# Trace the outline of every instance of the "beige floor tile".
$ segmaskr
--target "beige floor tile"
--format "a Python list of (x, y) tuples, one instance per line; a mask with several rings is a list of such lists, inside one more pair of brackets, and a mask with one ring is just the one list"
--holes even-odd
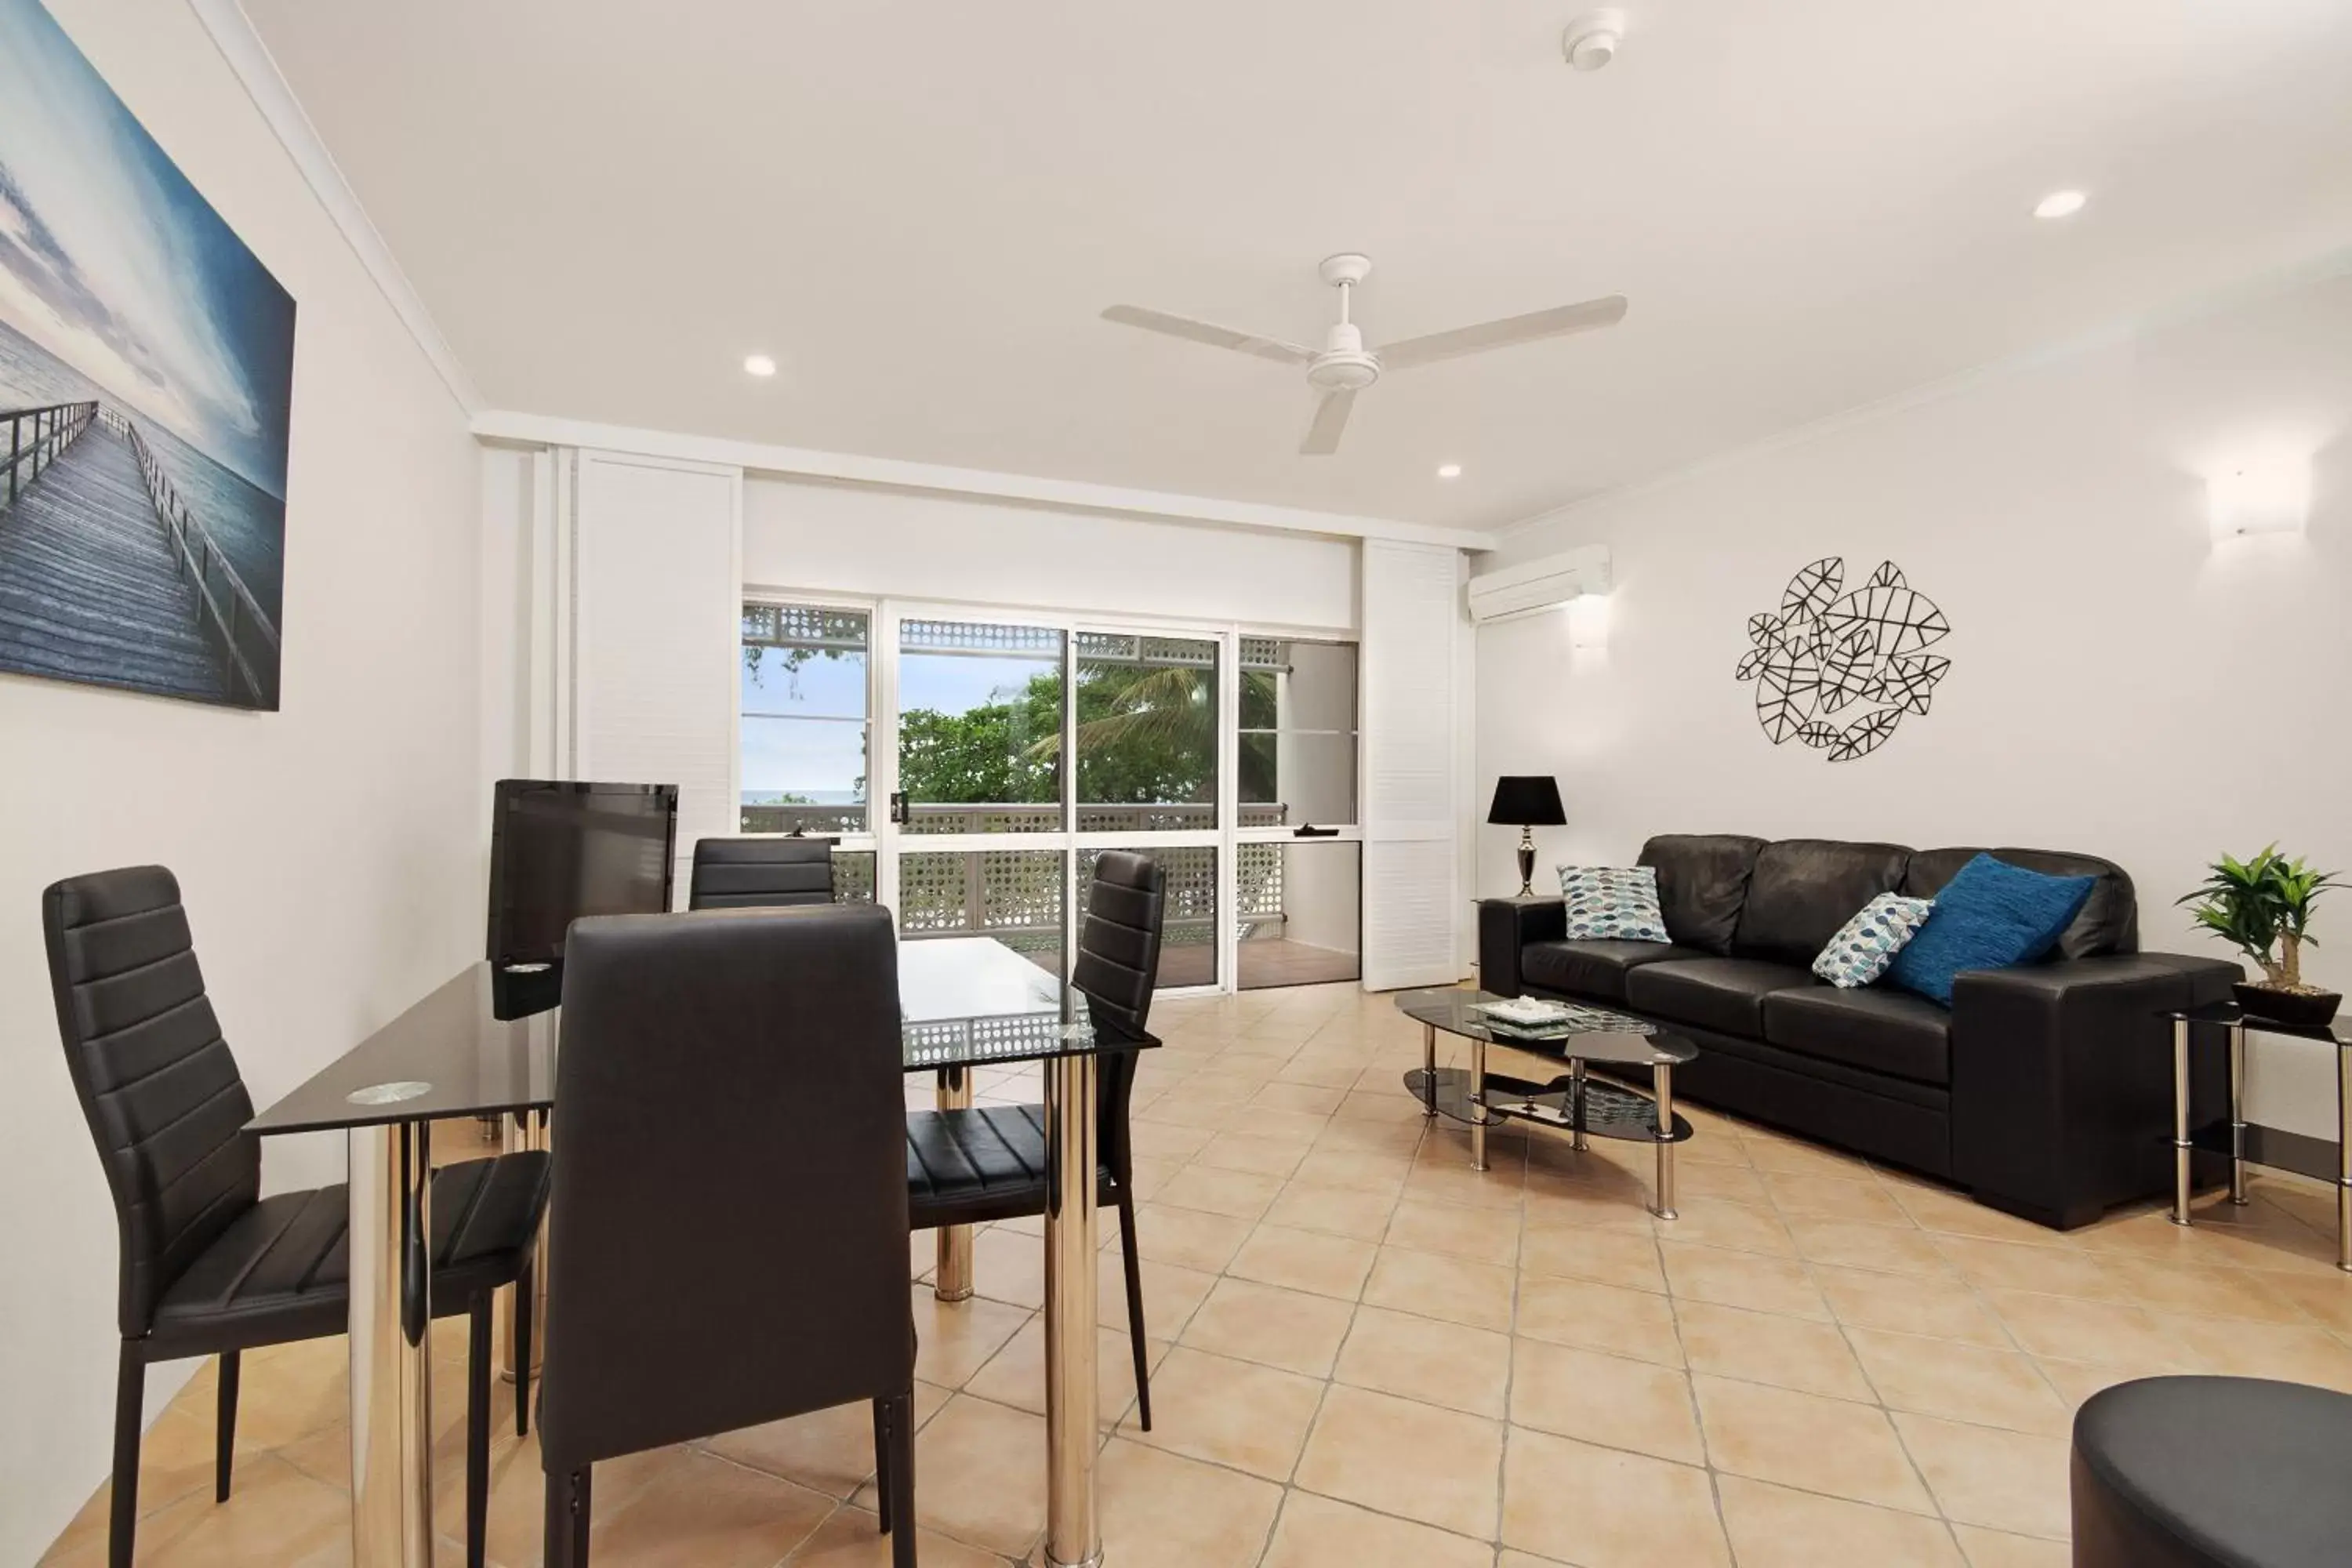
[(1648, 1213), (1649, 1195), (1646, 1187), (1629, 1182), (1613, 1184), (1530, 1169), (1526, 1181), (1524, 1212), (1528, 1231), (1547, 1230), (1579, 1235), (1609, 1230), (1641, 1237), (1654, 1236), (1659, 1223)]
[(1207, 1568), (1213, 1564), (1252, 1565), (1259, 1561), (1284, 1495), (1273, 1483), (1135, 1443), (1115, 1440), (1105, 1448), (1098, 1464), (1098, 1492), (1105, 1561), (1128, 1568)]
[(992, 1358), (1033, 1315), (1029, 1310), (975, 1297), (959, 1303), (940, 1303), (928, 1285), (913, 1289), (913, 1316), (918, 1339), (917, 1378), (948, 1389), (958, 1388)]
[(2021, 1348), (2037, 1356), (2193, 1370), (2193, 1357), (2184, 1345), (2166, 1332), (2155, 1316), (2135, 1305), (2020, 1291), (1986, 1289), (1979, 1294), (2001, 1321)]
[(1122, 1430), (1129, 1438), (1279, 1480), (1289, 1477), (1325, 1391), (1322, 1383), (1287, 1372), (1179, 1346), (1155, 1368), (1152, 1431), (1144, 1434), (1131, 1414)]
[(1851, 1267), (1935, 1279), (1957, 1279), (1957, 1271), (1937, 1249), (1929, 1234), (1907, 1224), (1895, 1226), (1810, 1215), (1791, 1215), (1787, 1222), (1799, 1255), (1812, 1263)]
[(1512, 1323), (1516, 1275), (1507, 1268), (1401, 1248), (1382, 1247), (1376, 1260), (1362, 1298), (1365, 1303), (1499, 1331), (1508, 1331)]
[(1874, 1393), (1838, 1325), (1693, 1301), (1679, 1301), (1675, 1310), (1685, 1353), (1690, 1370), (1867, 1403), (1874, 1401)]
[(1349, 1302), (1237, 1279), (1222, 1279), (1180, 1335), (1180, 1342), (1197, 1349), (1270, 1365), (1318, 1378), (1328, 1377), (1356, 1308)]
[[(857, 1402), (716, 1436), (704, 1445), (709, 1451), (738, 1465), (758, 1469), (837, 1499), (847, 1499), (875, 1473), (871, 1404)], [(928, 1420), (947, 1401), (947, 1391), (919, 1381), (914, 1394), (918, 1424)]]
[(1308, 1147), (1287, 1139), (1271, 1139), (1237, 1131), (1218, 1133), (1193, 1159), (1196, 1164), (1266, 1175), (1286, 1180), (1304, 1158)]
[(2011, 1240), (2039, 1244), (2056, 1235), (2043, 1226), (1979, 1204), (1961, 1193), (1927, 1184), (1883, 1180), (1882, 1184), (1916, 1224), (1942, 1235)]
[(1184, 1207), (1155, 1203), (1139, 1205), (1135, 1236), (1139, 1251), (1146, 1260), (1172, 1264), (1213, 1274), (1223, 1271), (1252, 1229), (1252, 1221)]
[(1296, 1472), (1295, 1484), (1319, 1494), (1409, 1518), (1473, 1538), (1490, 1539), (1496, 1527), (1503, 1444), (1502, 1424), (1369, 1391), (1334, 1384), (1327, 1395)]
[[(1515, 1427), (1507, 1453), (1502, 1539), (1507, 1545), (1580, 1568), (1727, 1568), (1731, 1561), (1706, 1470)], [(1502, 1563), (1528, 1568), (1534, 1561), (1506, 1551)]]
[(1288, 1494), (1262, 1568), (1491, 1568), (1493, 1547), (1484, 1540), (1475, 1541), (1299, 1491)]
[(1693, 1197), (1681, 1200), (1676, 1220), (1657, 1222), (1657, 1233), (1662, 1239), (1790, 1258), (1797, 1257), (1796, 1245), (1783, 1218), (1767, 1207), (1719, 1198)]
[(1744, 1163), (1720, 1163), (1696, 1158), (1702, 1144), (1696, 1141), (1678, 1149), (1676, 1161), (1678, 1194), (1685, 1198), (1706, 1197), (1725, 1199), (1759, 1205), (1769, 1205), (1770, 1200), (1761, 1174)]
[[(835, 1512), (786, 1560), (788, 1568), (892, 1568), (892, 1538), (880, 1532), (877, 1515), (858, 1510), (843, 1509)], [(918, 1556), (924, 1568), (1003, 1568), (1003, 1559), (937, 1534), (918, 1530)]]
[[(1045, 1414), (1045, 1362), (1043, 1316), (1033, 1318), (963, 1386), (971, 1394), (1041, 1415)], [(1136, 1398), (1132, 1342), (1123, 1331), (1106, 1324), (1097, 1328), (1097, 1406), (1099, 1418), (1106, 1426), (1116, 1426)], [(1147, 1362), (1155, 1367), (1170, 1348), (1165, 1342), (1146, 1340)]]
[(1323, 1148), (1312, 1150), (1294, 1173), (1292, 1180), (1315, 1185), (1376, 1194), (1393, 1198), (1400, 1194), (1412, 1162), (1407, 1157)]
[(2248, 1270), (2242, 1276), (2253, 1289), (2292, 1301), (2313, 1320), (2340, 1334), (2352, 1335), (2352, 1277), (2339, 1271), (2332, 1277), (2299, 1275)]
[(1849, 1180), (1828, 1175), (1768, 1172), (1763, 1179), (1773, 1205), (1786, 1216), (1804, 1215), (1894, 1226), (1907, 1226), (1912, 1223), (1908, 1215), (1874, 1179)]
[(1691, 1464), (1706, 1462), (1688, 1377), (1681, 1371), (1638, 1361), (1522, 1338), (1516, 1342), (1509, 1392), (1509, 1418), (1512, 1425)]
[(1685, 1364), (1673, 1301), (1659, 1294), (1580, 1280), (1529, 1276), (1520, 1279), (1516, 1331), (1519, 1336), (1629, 1356), (1673, 1368)]
[(1217, 1128), (1198, 1129), (1161, 1123), (1139, 1115), (1131, 1126), (1131, 1142), (1134, 1153), (1140, 1157), (1183, 1161), (1192, 1159), (1217, 1135)]
[(1374, 1307), (1359, 1308), (1333, 1373), (1339, 1382), (1491, 1417), (1502, 1417), (1511, 1376), (1512, 1342), (1506, 1334)]
[(2210, 1262), (2186, 1263), (2119, 1254), (2102, 1256), (2102, 1266), (2136, 1304), (2167, 1315), (2232, 1320), (2295, 1326), (2310, 1326), (2314, 1321), (2291, 1292), (2276, 1288), (2275, 1279), (2231, 1268), (2214, 1267)]
[[(1143, 1258), (1140, 1262), (1146, 1336), (1151, 1341), (1172, 1340), (1215, 1285), (1217, 1274)], [(1097, 1263), (1097, 1322), (1125, 1331), (1129, 1323), (1123, 1259), (1118, 1247), (1106, 1247)]]
[(1893, 1417), (1904, 1443), (1924, 1476), (1944, 1514), (1953, 1521), (2029, 1536), (2063, 1540), (2070, 1530), (2069, 1448), (2066, 1439), (2007, 1432), (1899, 1411)]
[(1276, 1108), (1318, 1115), (1328, 1115), (1338, 1110), (1346, 1094), (1339, 1089), (1285, 1081), (1269, 1081), (1258, 1089), (1253, 1100), (1254, 1105)]
[(1378, 1243), (1384, 1233), (1396, 1202), (1394, 1194), (1319, 1185), (1293, 1180), (1279, 1194), (1265, 1215), (1265, 1222)]
[(1226, 1269), (1230, 1276), (1345, 1300), (1359, 1298), (1379, 1250), (1374, 1242), (1265, 1223), (1255, 1228)]
[[(268, 1454), (257, 1454), (238, 1465), (236, 1489), (228, 1503), (216, 1505), (208, 1486), (190, 1493), (141, 1519), (136, 1536), (137, 1561), (144, 1568), (226, 1568), (247, 1563), (297, 1563), (331, 1551), (348, 1541), (350, 1509), (346, 1495)], [(105, 1534), (102, 1522), (87, 1542), (95, 1548), (91, 1563), (105, 1562)]]
[(2221, 1374), (2294, 1381), (2343, 1391), (2352, 1384), (2352, 1350), (2318, 1327), (2260, 1323), (2160, 1315), (2159, 1321), (2206, 1368)]
[(1948, 1526), (1943, 1521), (1817, 1495), (1727, 1475), (1719, 1482), (1723, 1519), (1741, 1568), (1826, 1568), (1832, 1564), (1864, 1568), (1967, 1568)]
[(1416, 1201), (1409, 1195), (1396, 1208), (1383, 1241), (1387, 1245), (1507, 1267), (1516, 1264), (1519, 1246), (1520, 1220), (1517, 1212)]
[(1540, 1229), (1530, 1226), (1523, 1237), (1519, 1267), (1528, 1274), (1584, 1279), (1603, 1284), (1663, 1293), (1667, 1287), (1659, 1260), (1658, 1244), (1646, 1236), (1578, 1230)]
[(1524, 1168), (1518, 1163), (1490, 1159), (1488, 1170), (1482, 1172), (1454, 1157), (1452, 1150), (1439, 1146), (1417, 1160), (1408, 1175), (1402, 1194), (1407, 1201), (1444, 1203), (1459, 1206), (1517, 1212), (1525, 1199)]
[(1825, 1321), (1831, 1321), (1831, 1313), (1802, 1264), (1788, 1259), (1666, 1241), (1658, 1244), (1670, 1291), (1675, 1298)]
[(1026, 1552), (1042, 1526), (1045, 1515), (1044, 1418), (960, 1394), (924, 1425), (917, 1437), (917, 1516), (919, 1524), (965, 1543), (1009, 1556)]
[(1972, 1289), (1954, 1279), (1928, 1279), (1816, 1264), (1810, 1272), (1838, 1321), (1849, 1326), (1875, 1328), (2004, 1348), (2012, 1344), (2010, 1335)]
[(1936, 1241), (1938, 1250), (1959, 1269), (1964, 1279), (1981, 1289), (2019, 1289), (2092, 1300), (2125, 1300), (2126, 1289), (2104, 1268), (2097, 1256), (2074, 1247), (2041, 1245), (1969, 1237), (1942, 1237)]
[[(1043, 1237), (999, 1227), (984, 1228), (974, 1237), (973, 1286), (976, 1296), (1032, 1310), (1041, 1310), (1045, 1302)], [(1113, 1215), (1106, 1210), (1104, 1229), (1108, 1232)]]
[(2069, 1430), (2073, 1405), (2053, 1390), (2032, 1359), (2018, 1352), (1855, 1328), (1848, 1335), (1883, 1403), (1892, 1408), (2029, 1433), (2063, 1436)]
[(832, 1497), (707, 1454), (688, 1450), (677, 1453), (669, 1464), (612, 1518), (599, 1520), (592, 1534), (592, 1560), (611, 1568), (769, 1568), (812, 1536), (836, 1506)]
[(1155, 1197), (1154, 1209), (1171, 1205), (1254, 1222), (1263, 1216), (1285, 1184), (1280, 1177), (1247, 1171), (1227, 1170), (1196, 1162), (1166, 1182)]
[(1915, 1512), (1933, 1512), (1933, 1504), (1881, 1409), (1809, 1394), (1700, 1375), (1694, 1378), (1709, 1459), (1718, 1470), (1858, 1501)]
[(2064, 1542), (2030, 1538), (1959, 1523), (1953, 1527), (1970, 1568), (2072, 1568), (2072, 1549)]

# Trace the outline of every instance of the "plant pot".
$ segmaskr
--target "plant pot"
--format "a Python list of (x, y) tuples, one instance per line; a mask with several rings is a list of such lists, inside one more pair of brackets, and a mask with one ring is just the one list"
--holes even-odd
[(2241, 1009), (2250, 1016), (2294, 1027), (2325, 1028), (2333, 1020), (2342, 1000), (2340, 993), (2315, 990), (2288, 991), (2255, 982), (2232, 984), (2233, 994)]

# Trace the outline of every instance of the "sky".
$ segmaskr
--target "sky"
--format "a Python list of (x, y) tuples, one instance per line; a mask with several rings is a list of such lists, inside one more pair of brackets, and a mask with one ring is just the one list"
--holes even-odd
[(285, 498), (295, 302), (141, 126), (37, 0), (0, 0), (0, 316), (133, 409), (159, 422), (279, 500)]

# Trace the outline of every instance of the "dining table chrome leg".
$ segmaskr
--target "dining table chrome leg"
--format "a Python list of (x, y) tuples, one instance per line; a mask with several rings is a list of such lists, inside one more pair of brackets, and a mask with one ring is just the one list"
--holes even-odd
[(1472, 1163), (1474, 1170), (1484, 1172), (1489, 1168), (1486, 1153), (1486, 1112), (1485, 1101), (1486, 1064), (1486, 1042), (1482, 1038), (1472, 1037), (1470, 1042), (1470, 1060), (1468, 1091), (1471, 1134)]
[(1587, 1126), (1587, 1063), (1582, 1058), (1571, 1058), (1570, 1115), (1572, 1130), (1571, 1148), (1577, 1152), (1586, 1152), (1589, 1148)]
[[(531, 1300), (526, 1304), (519, 1300), (519, 1286), (510, 1286), (498, 1293), (505, 1321), (501, 1355), (501, 1375), (509, 1384), (515, 1381), (519, 1332), (525, 1309), (530, 1313), (531, 1374), (536, 1379), (543, 1361), (545, 1290), (548, 1276), (547, 1227), (543, 1220), (534, 1245)], [(549, 1111), (542, 1110), (517, 1111), (504, 1120), (504, 1151), (510, 1153), (547, 1150), (549, 1142)]]
[(2352, 1047), (2338, 1046), (2339, 1173), (2337, 1184), (2338, 1268), (2352, 1272)]
[(1436, 1069), (1436, 1030), (1434, 1025), (1423, 1023), (1423, 1115), (1425, 1119), (1433, 1119), (1436, 1115), (1434, 1074)]
[(2230, 1199), (2234, 1205), (2244, 1206), (2252, 1203), (2247, 1182), (2246, 1145), (2247, 1125), (2244, 1113), (2247, 1039), (2243, 1023), (2231, 1026), (2230, 1032), (2231, 1158)]
[[(935, 1298), (941, 1302), (961, 1302), (972, 1297), (974, 1286), (973, 1227), (967, 1225), (940, 1226), (937, 1232), (937, 1259), (934, 1284)], [(936, 1106), (942, 1111), (970, 1110), (972, 1102), (971, 1079), (965, 1067), (941, 1068), (937, 1074)]]
[(372, 1125), (349, 1129), (349, 1342), (353, 1568), (432, 1568), (434, 1554), (431, 1488), (429, 1124), (419, 1121)]
[(2189, 1133), (2190, 1099), (2189, 1091), (2190, 1026), (2186, 1019), (2174, 1020), (2173, 1046), (2174, 1201), (2170, 1217), (2173, 1224), (2185, 1226), (2191, 1225), (2192, 1164), (2193, 1145)]
[(1097, 1568), (1102, 1559), (1094, 1473), (1097, 1442), (1097, 1072), (1094, 1056), (1082, 1054), (1053, 1058), (1045, 1063), (1048, 1192), (1045, 1223), (1045, 1332), (1047, 1470), (1046, 1529), (1042, 1556), (1044, 1568)]
[(1656, 1119), (1655, 1138), (1655, 1201), (1652, 1211), (1657, 1218), (1671, 1220), (1677, 1218), (1675, 1176), (1675, 1148), (1674, 1096), (1671, 1062), (1654, 1063), (1653, 1073)]

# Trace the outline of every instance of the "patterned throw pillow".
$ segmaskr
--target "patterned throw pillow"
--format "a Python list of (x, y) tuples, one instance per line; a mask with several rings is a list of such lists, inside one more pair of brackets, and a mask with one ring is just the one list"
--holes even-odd
[(1812, 973), (1838, 987), (1851, 989), (1868, 985), (1882, 976), (1896, 955), (1927, 921), (1934, 908), (1933, 901), (1881, 892), (1847, 921), (1812, 962)]
[(1671, 940), (1664, 925), (1654, 867), (1601, 868), (1562, 866), (1558, 868), (1566, 908), (1565, 939), (1572, 941), (1613, 940), (1667, 942)]

